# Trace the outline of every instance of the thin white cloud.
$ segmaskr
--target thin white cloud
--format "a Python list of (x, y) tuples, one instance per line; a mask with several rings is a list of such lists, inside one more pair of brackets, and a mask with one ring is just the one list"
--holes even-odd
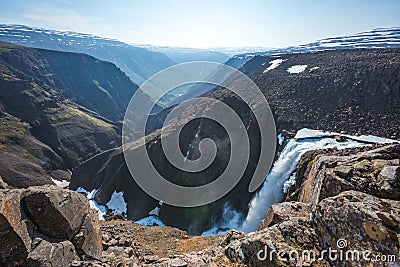
[(68, 9), (44, 8), (38, 8), (33, 10), (27, 14), (23, 14), (22, 16), (28, 19), (34, 24), (42, 26), (59, 30), (66, 30), (96, 34), (101, 34), (103, 35), (112, 32), (112, 27), (105, 24), (105, 19), (98, 17), (91, 17), (83, 16), (79, 14), (75, 11)]

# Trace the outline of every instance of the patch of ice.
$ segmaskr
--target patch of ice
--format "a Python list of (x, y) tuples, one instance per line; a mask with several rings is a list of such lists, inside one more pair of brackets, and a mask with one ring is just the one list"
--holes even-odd
[(135, 222), (136, 223), (145, 226), (165, 226), (165, 224), (161, 221), (159, 217), (155, 216), (149, 216)]
[(126, 213), (127, 209), (127, 205), (124, 199), (124, 197), (123, 192), (114, 192), (110, 200), (107, 204), (107, 207), (115, 214), (122, 213), (122, 212)]
[(296, 134), (294, 138), (297, 139), (318, 138), (332, 136), (342, 136), (348, 138), (350, 138), (357, 141), (364, 142), (385, 143), (391, 143), (400, 142), (400, 141), (395, 140), (371, 135), (365, 135), (355, 136), (333, 132), (324, 131), (318, 130), (314, 130), (306, 128), (304, 128), (299, 130)]
[(306, 70), (307, 66), (308, 65), (295, 65), (287, 69), (288, 72), (292, 74), (297, 74), (302, 72)]
[(279, 58), (274, 60), (273, 60), (268, 63), (271, 64), (268, 68), (263, 71), (263, 73), (265, 73), (276, 68), (284, 61), (286, 60), (284, 60)]
[(87, 197), (89, 201), (90, 207), (96, 210), (98, 214), (99, 220), (104, 220), (104, 214), (105, 216), (107, 212), (107, 208), (104, 206), (97, 203), (94, 199), (94, 197), (97, 191), (97, 189), (93, 189), (87, 196)]
[(52, 177), (50, 177), (53, 183), (58, 186), (61, 187), (65, 187), (69, 185), (69, 181), (65, 180), (60, 181), (55, 179)]
[(82, 187), (78, 187), (76, 191), (77, 192), (82, 193), (86, 196), (87, 196), (89, 192), (85, 189)]
[(280, 146), (281, 145), (284, 143), (284, 139), (285, 139), (282, 133), (280, 133), (277, 138), (278, 138), (278, 142)]
[(97, 203), (94, 199), (94, 197), (97, 191), (97, 189), (94, 189), (90, 192), (83, 188), (84, 187), (81, 187), (77, 188), (76, 192), (83, 193), (81, 194), (85, 195), (89, 202), (90, 207), (96, 210), (98, 214), (99, 220), (104, 220), (104, 215), (106, 215), (107, 211), (107, 207), (104, 206)]
[(332, 134), (332, 133), (320, 130), (316, 130), (305, 128), (301, 128), (303, 129), (298, 130), (294, 138), (297, 139), (314, 138), (318, 138), (322, 137), (331, 136)]
[(386, 144), (393, 143), (400, 143), (400, 141), (395, 140), (387, 138), (377, 137), (379, 136), (367, 135), (353, 136), (347, 135), (343, 135), (342, 133), (342, 136), (346, 137), (350, 137), (355, 140), (362, 141), (378, 143), (388, 143)]
[(320, 68), (321, 67), (315, 66), (317, 67), (313, 67), (309, 69), (310, 72), (314, 71)]

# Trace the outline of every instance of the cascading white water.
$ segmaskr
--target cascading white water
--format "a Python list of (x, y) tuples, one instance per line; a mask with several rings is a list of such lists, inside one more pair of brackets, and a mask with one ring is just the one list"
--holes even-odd
[[(315, 130), (303, 129), (298, 131), (295, 138), (288, 141), (278, 159), (274, 164), (270, 172), (267, 176), (261, 189), (251, 201), (248, 214), (240, 230), (246, 232), (252, 232), (256, 230), (259, 224), (266, 214), (271, 205), (282, 201), (284, 197), (285, 183), (294, 171), (300, 159), (301, 155), (310, 150), (322, 149), (336, 147), (339, 149), (364, 146), (367, 144), (352, 140), (348, 140), (344, 142), (337, 142), (331, 135), (341, 135)], [(361, 141), (365, 141), (381, 143), (390, 143), (395, 141), (393, 140), (372, 136), (364, 136), (354, 137), (350, 137)], [(342, 135), (346, 137), (350, 136)]]
[(232, 208), (228, 203), (225, 203), (223, 210), (222, 219), (222, 221), (216, 224), (210, 229), (202, 233), (202, 236), (212, 236), (225, 234), (228, 231), (232, 229), (236, 229), (240, 227), (242, 223), (243, 219), (243, 214), (233, 209)]

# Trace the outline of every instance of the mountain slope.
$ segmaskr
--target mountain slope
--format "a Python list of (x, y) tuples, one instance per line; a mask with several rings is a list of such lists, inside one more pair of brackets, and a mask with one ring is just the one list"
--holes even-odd
[(59, 31), (19, 25), (0, 24), (0, 41), (12, 43), (31, 47), (73, 52), (78, 52), (88, 54), (100, 59), (112, 62), (124, 71), (135, 83), (140, 84), (154, 74), (161, 70), (174, 64), (172, 60), (163, 54), (147, 50), (143, 48), (132, 46), (119, 41), (82, 33)]
[(304, 53), (322, 51), (331, 50), (354, 49), (361, 48), (365, 49), (386, 48), (393, 48), (400, 47), (400, 27), (394, 27), (390, 28), (381, 28), (359, 33), (353, 35), (328, 38), (323, 39), (307, 44), (277, 49), (273, 49), (263, 52), (245, 53), (233, 56), (226, 64), (233, 67), (238, 68), (242, 67), (244, 64), (256, 55), (274, 55), (298, 53)]
[(70, 179), (66, 169), (75, 167), (84, 160), (96, 154), (120, 144), (120, 128), (114, 121), (122, 120), (127, 105), (131, 96), (138, 88), (131, 80), (112, 63), (101, 61), (88, 55), (29, 48), (4, 43), (0, 43), (0, 177), (11, 186), (24, 187), (35, 184), (51, 183), (50, 175), (57, 179)]
[[(272, 57), (268, 56), (258, 56), (246, 63), (242, 69), (259, 87), (266, 97), (275, 115), (278, 131), (285, 130), (295, 131), (305, 127), (309, 128), (336, 131), (341, 130), (353, 133), (369, 134), (391, 138), (400, 139), (400, 134), (398, 130), (400, 107), (400, 49), (395, 48), (391, 49), (367, 49), (325, 51), (313, 53), (290, 54)], [(279, 60), (280, 64), (273, 64)]]

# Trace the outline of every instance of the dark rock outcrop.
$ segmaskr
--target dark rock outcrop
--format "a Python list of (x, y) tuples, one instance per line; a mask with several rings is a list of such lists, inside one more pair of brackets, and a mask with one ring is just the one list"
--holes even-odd
[(81, 227), (84, 220), (89, 210), (86, 199), (81, 194), (77, 194), (72, 191), (58, 191), (32, 187), (25, 191), (25, 196), (22, 201), (22, 205), (26, 207), (27, 215), (39, 229), (39, 231), (47, 236), (55, 238), (61, 238), (71, 240), (77, 233)]
[(8, 189), (0, 190), (0, 265), (5, 266), (71, 266), (73, 261), (84, 259), (101, 259), (102, 250), (101, 235), (96, 213), (91, 210), (85, 198), (80, 194), (72, 191), (50, 186), (32, 187), (28, 189)]
[(68, 240), (55, 243), (52, 243), (42, 239), (36, 238), (33, 242), (34, 245), (32, 250), (29, 254), (28, 258), (26, 261), (26, 266), (71, 266), (71, 263), (79, 259), (79, 258), (72, 243)]

